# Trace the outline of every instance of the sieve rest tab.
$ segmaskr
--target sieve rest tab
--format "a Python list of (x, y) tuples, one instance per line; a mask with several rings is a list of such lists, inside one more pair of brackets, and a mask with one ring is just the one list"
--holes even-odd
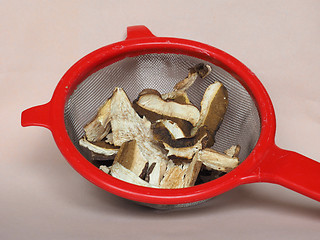
[(146, 26), (142, 25), (138, 25), (134, 26), (131, 26), (127, 27), (127, 35), (126, 40), (141, 38), (145, 38), (156, 37)]

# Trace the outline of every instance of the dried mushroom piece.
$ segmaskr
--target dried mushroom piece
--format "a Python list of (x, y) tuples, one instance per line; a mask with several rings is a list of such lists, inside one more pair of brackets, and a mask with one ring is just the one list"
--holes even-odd
[(162, 178), (165, 171), (166, 166), (168, 159), (164, 151), (160, 147), (154, 140), (151, 128), (151, 124), (145, 117), (141, 118), (136, 112), (133, 108), (131, 103), (126, 94), (121, 88), (116, 88), (114, 92), (112, 97), (111, 108), (111, 119), (112, 137), (114, 145), (120, 146), (124, 143), (132, 140), (136, 140), (142, 155), (149, 163), (149, 167), (155, 162), (154, 170), (149, 175), (150, 180), (148, 181), (152, 184), (157, 186)]
[(111, 127), (110, 124), (110, 117), (111, 103), (111, 99), (108, 99), (99, 109), (97, 114), (93, 120), (88, 124), (84, 127), (85, 134), (88, 141), (93, 142), (99, 141), (103, 139), (109, 132)]
[(128, 142), (123, 143), (118, 152), (113, 162), (113, 164), (118, 163), (130, 170), (139, 177), (145, 171), (146, 173), (147, 169), (145, 169), (146, 163), (148, 166), (148, 161), (143, 157), (136, 141), (137, 140), (133, 140)]
[(186, 174), (187, 168), (185, 164), (177, 165), (176, 165), (171, 161), (169, 161), (166, 171), (165, 175), (160, 184), (160, 188), (167, 188), (171, 189), (178, 188), (183, 188), (184, 186), (184, 175)]
[(110, 173), (110, 167), (109, 167), (105, 165), (100, 165), (99, 169), (108, 174)]
[(194, 137), (187, 138), (183, 138), (175, 139), (170, 132), (165, 126), (162, 122), (157, 122), (152, 125), (153, 134), (155, 139), (163, 144), (165, 149), (168, 150), (168, 156), (173, 156), (181, 158), (192, 159), (194, 154), (198, 151), (206, 147), (208, 138), (208, 133), (205, 126), (199, 129)]
[(120, 88), (116, 88), (113, 93), (111, 100), (111, 109), (110, 114), (111, 118), (112, 140), (115, 146), (119, 146), (128, 141), (135, 139), (136, 137), (148, 140), (151, 138), (149, 129), (152, 124), (146, 119), (141, 117), (137, 114), (133, 108), (131, 103), (125, 92)]
[(174, 147), (164, 142), (163, 141), (164, 148), (168, 151), (167, 155), (169, 156), (173, 156), (181, 158), (192, 159), (195, 153), (196, 153), (200, 150), (203, 149), (206, 144), (207, 140), (207, 132), (205, 135), (201, 136), (195, 144), (191, 146), (183, 147)]
[(188, 77), (181, 81), (176, 84), (174, 88), (175, 91), (185, 91), (189, 89), (193, 84), (197, 78), (198, 76), (202, 78), (204, 78), (208, 75), (209, 75), (211, 71), (211, 67), (202, 63), (200, 63), (189, 69), (189, 72)]
[(161, 95), (164, 100), (171, 100), (179, 103), (190, 104), (191, 104), (186, 92), (194, 83), (198, 76), (202, 78), (206, 77), (211, 71), (211, 67), (202, 63), (200, 63), (189, 69), (189, 72), (187, 77), (181, 81), (176, 84), (173, 91), (168, 93), (164, 94)]
[(162, 115), (155, 112), (150, 111), (143, 108), (138, 105), (134, 102), (133, 106), (137, 113), (141, 116), (145, 116), (149, 121), (154, 122), (158, 121), (159, 120), (170, 120), (176, 123), (181, 130), (182, 130), (184, 135), (186, 136), (190, 136), (191, 131), (193, 127), (193, 126), (190, 122), (183, 119), (173, 117), (165, 116)]
[(171, 160), (169, 161), (165, 175), (160, 184), (161, 189), (162, 188), (181, 188), (194, 186), (195, 183), (201, 168), (202, 163), (203, 162), (199, 161), (195, 156), (192, 161), (190, 163), (186, 162), (182, 162), (182, 163), (178, 165), (176, 164)]
[(199, 173), (201, 169), (202, 163), (199, 159), (197, 154), (195, 154), (190, 164), (189, 165), (184, 178), (184, 187), (189, 187), (194, 186), (197, 179)]
[(224, 151), (225, 154), (231, 157), (238, 157), (240, 153), (241, 147), (238, 145), (234, 145), (232, 146), (228, 149)]
[(200, 118), (196, 125), (191, 131), (191, 136), (195, 135), (198, 130), (205, 125), (210, 133), (210, 137), (208, 143), (208, 147), (213, 146), (214, 142), (214, 138), (215, 134), (219, 127), (223, 119), (227, 109), (228, 103), (228, 97), (227, 90), (222, 83), (217, 81), (210, 85), (206, 90), (202, 99), (201, 104)]
[(208, 168), (224, 172), (229, 172), (238, 166), (239, 162), (238, 158), (234, 157), (231, 157), (225, 154), (221, 153), (209, 148), (205, 148), (207, 149), (202, 150), (197, 153), (198, 155), (198, 160), (200, 161)]
[(173, 101), (182, 104), (192, 104), (186, 92), (182, 91), (171, 91), (173, 92), (166, 93), (161, 95), (162, 99), (168, 101)]
[(166, 120), (160, 119), (162, 120), (158, 120), (152, 127), (153, 128), (158, 128), (156, 127), (164, 128), (167, 130), (167, 134), (169, 134), (171, 135), (173, 139), (179, 139), (184, 138), (186, 137), (184, 133), (178, 125), (178, 124), (174, 122), (171, 120)]
[(182, 104), (172, 101), (166, 101), (161, 98), (161, 95), (150, 91), (149, 93), (143, 92), (143, 94), (139, 94), (138, 99), (135, 100), (134, 103), (135, 108), (138, 113), (145, 116), (152, 121), (155, 121), (161, 119), (170, 119), (178, 123), (175, 119), (179, 119), (190, 122), (194, 127), (198, 121), (200, 117), (200, 113), (198, 109), (194, 106), (189, 104)]
[(110, 171), (110, 175), (124, 181), (134, 184), (147, 187), (158, 187), (145, 181), (138, 176), (134, 173), (120, 164), (121, 163), (116, 163), (114, 164), (113, 164)]
[(102, 160), (113, 159), (113, 158), (118, 152), (119, 148), (112, 145), (108, 144), (103, 141), (92, 143), (90, 142), (84, 137), (79, 140), (79, 145), (88, 149), (93, 152), (97, 154), (100, 154), (105, 156), (107, 157), (100, 159)]

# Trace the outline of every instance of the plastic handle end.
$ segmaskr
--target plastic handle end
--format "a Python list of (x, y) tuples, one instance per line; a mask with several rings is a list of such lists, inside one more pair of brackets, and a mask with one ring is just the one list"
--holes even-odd
[(33, 107), (23, 111), (21, 115), (21, 124), (23, 127), (32, 126), (38, 126), (45, 127), (49, 129), (51, 128), (51, 106), (50, 102), (45, 104)]
[(156, 37), (146, 26), (142, 25), (138, 25), (134, 26), (131, 26), (127, 27), (127, 35), (126, 40), (141, 38), (145, 38)]

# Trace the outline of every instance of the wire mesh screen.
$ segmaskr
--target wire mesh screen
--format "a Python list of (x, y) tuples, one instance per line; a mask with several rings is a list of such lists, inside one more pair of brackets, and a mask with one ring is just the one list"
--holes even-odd
[(152, 88), (157, 90), (161, 93), (171, 92), (175, 84), (186, 77), (188, 73), (188, 69), (201, 62), (208, 64), (212, 67), (212, 72), (204, 79), (198, 78), (191, 88), (188, 91), (188, 95), (191, 102), (200, 109), (200, 104), (203, 95), (207, 87), (215, 81), (219, 81), (223, 83), (228, 90), (229, 104), (224, 120), (215, 138), (216, 141), (213, 147), (216, 150), (223, 151), (236, 144), (241, 145), (240, 161), (243, 161), (250, 153), (254, 147), (259, 137), (260, 131), (260, 120), (258, 111), (251, 97), (242, 85), (233, 77), (223, 69), (203, 60), (184, 55), (174, 54), (147, 54), (134, 57), (129, 57), (101, 69), (88, 77), (81, 83), (70, 97), (65, 106), (65, 123), (70, 138), (76, 147), (84, 156), (90, 160), (85, 151), (79, 146), (78, 142), (84, 133), (83, 127), (95, 116), (99, 108), (112, 94), (115, 87), (122, 87), (131, 101), (137, 98), (139, 92), (147, 88)]

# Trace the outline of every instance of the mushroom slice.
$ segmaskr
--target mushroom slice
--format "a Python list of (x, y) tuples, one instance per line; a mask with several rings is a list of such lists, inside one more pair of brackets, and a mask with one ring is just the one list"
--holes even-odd
[(99, 169), (108, 174), (110, 173), (110, 167), (109, 167), (105, 165), (100, 165)]
[(145, 167), (148, 162), (142, 155), (137, 144), (137, 140), (133, 140), (128, 142), (123, 143), (118, 152), (113, 162), (113, 164), (118, 163), (130, 170), (139, 177), (143, 172), (144, 171), (146, 171)]
[(150, 183), (157, 186), (162, 178), (165, 171), (166, 166), (168, 159), (165, 153), (158, 144), (154, 141), (152, 132), (151, 127), (151, 123), (145, 117), (141, 118), (136, 112), (133, 108), (131, 103), (126, 94), (121, 88), (116, 88), (114, 92), (112, 97), (111, 108), (111, 116), (112, 138), (115, 146), (120, 146), (124, 143), (132, 140), (136, 140), (142, 155), (149, 163), (150, 168), (154, 162), (155, 163), (154, 170), (149, 174)]
[(131, 103), (126, 94), (121, 88), (116, 88), (111, 99), (111, 109), (110, 113), (111, 117), (112, 139), (115, 146), (120, 146), (124, 143), (138, 138), (146, 141), (152, 139), (152, 134), (150, 128), (151, 124), (146, 118), (142, 118), (137, 114), (133, 108)]
[(188, 96), (186, 92), (184, 91), (171, 91), (173, 92), (166, 93), (161, 95), (162, 99), (168, 101), (173, 101), (182, 104), (193, 104), (190, 101)]
[(176, 165), (170, 160), (167, 167), (165, 175), (160, 184), (160, 188), (167, 188), (171, 189), (176, 188), (183, 188), (184, 186), (184, 177), (186, 173), (187, 169), (188, 168), (184, 166), (186, 165)]
[(211, 67), (202, 63), (200, 63), (189, 69), (189, 72), (188, 77), (183, 80), (179, 82), (174, 86), (174, 90), (177, 91), (185, 91), (194, 83), (198, 76), (202, 78), (205, 78), (211, 71)]
[(210, 134), (209, 142), (208, 143), (208, 147), (213, 146), (214, 142), (214, 137), (215, 133), (218, 129), (223, 119), (227, 109), (228, 103), (228, 97), (227, 90), (222, 83), (217, 81), (210, 85), (206, 90), (203, 96), (201, 103), (201, 107), (200, 116), (199, 120), (196, 125), (191, 132), (191, 136), (195, 135), (201, 126), (206, 126)]
[(192, 159), (194, 154), (198, 151), (206, 147), (208, 138), (208, 133), (205, 127), (200, 128), (194, 137), (190, 138), (186, 138), (174, 139), (172, 135), (162, 122), (158, 122), (152, 125), (153, 134), (155, 139), (163, 144), (165, 149), (168, 151), (167, 156), (174, 156), (180, 158)]
[(203, 138), (198, 141), (195, 145), (188, 147), (175, 148), (171, 146), (166, 143), (163, 143), (164, 146), (167, 151), (168, 149), (168, 156), (174, 156), (182, 158), (192, 159), (192, 158), (196, 152), (202, 149), (203, 147), (202, 141), (206, 136), (203, 137)]
[(111, 166), (110, 175), (124, 181), (128, 182), (132, 184), (148, 187), (157, 187), (143, 180), (138, 176), (134, 173), (125, 167), (120, 164), (120, 163), (117, 162)]
[(185, 162), (181, 163), (183, 164), (175, 165), (172, 160), (169, 161), (167, 169), (163, 179), (162, 180), (160, 184), (161, 189), (162, 188), (181, 188), (194, 186), (202, 165), (202, 162), (197, 159), (196, 155), (190, 163)]
[(157, 123), (161, 123), (163, 127), (164, 127), (168, 130), (172, 137), (172, 138), (177, 139), (184, 138), (186, 137), (184, 133), (178, 125), (178, 124), (172, 121), (173, 120), (162, 119), (160, 120), (158, 120)]
[(232, 146), (228, 149), (224, 151), (225, 154), (231, 157), (237, 157), (239, 156), (241, 147), (238, 145), (234, 145)]
[(179, 103), (190, 104), (191, 104), (186, 92), (193, 84), (197, 78), (198, 76), (202, 78), (206, 77), (211, 71), (211, 67), (202, 63), (200, 63), (189, 69), (189, 72), (187, 77), (181, 81), (176, 84), (173, 91), (168, 93), (164, 94), (161, 95), (164, 100), (172, 100)]
[(194, 106), (189, 104), (182, 104), (172, 101), (166, 101), (162, 99), (160, 94), (157, 94), (153, 91), (143, 92), (143, 94), (139, 94), (138, 98), (134, 102), (134, 106), (137, 112), (141, 115), (145, 116), (152, 121), (155, 121), (161, 119), (170, 119), (176, 122), (174, 119), (178, 119), (183, 120), (190, 122), (194, 127), (198, 121), (200, 117), (200, 113), (198, 109)]
[(88, 124), (84, 127), (85, 134), (88, 141), (93, 142), (99, 141), (101, 140), (109, 133), (110, 129), (110, 117), (111, 103), (111, 99), (108, 99), (102, 106), (98, 111), (98, 112), (94, 119)]
[(202, 163), (199, 159), (198, 156), (198, 154), (196, 153), (193, 158), (190, 164), (189, 165), (184, 178), (184, 187), (189, 187), (194, 186), (196, 181), (198, 177), (198, 175), (201, 169)]
[[(87, 148), (91, 151), (97, 154), (101, 154), (106, 156), (110, 158), (108, 159), (111, 159), (118, 153), (119, 149), (119, 148), (113, 145), (108, 144), (103, 141), (101, 141), (93, 143), (90, 142), (84, 137), (79, 140), (80, 147), (81, 146)], [(106, 158), (102, 159), (105, 160), (106, 160)]]
[(225, 154), (221, 153), (209, 148), (205, 148), (207, 149), (202, 150), (197, 153), (199, 161), (200, 161), (208, 168), (224, 172), (229, 172), (235, 168), (239, 165), (239, 159), (235, 157), (231, 157)]

